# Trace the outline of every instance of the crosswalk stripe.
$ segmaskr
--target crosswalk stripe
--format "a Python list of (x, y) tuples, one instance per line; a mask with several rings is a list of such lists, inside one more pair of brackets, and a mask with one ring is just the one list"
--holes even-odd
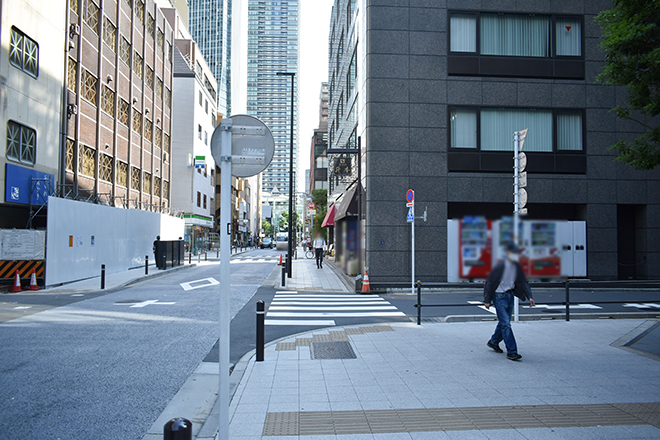
[(301, 306), (313, 304), (319, 306), (323, 305), (326, 306), (339, 306), (343, 305), (358, 306), (379, 306), (383, 304), (390, 304), (386, 301), (356, 302), (341, 302), (343, 301), (332, 302), (318, 301), (320, 302), (312, 301), (274, 301), (270, 304), (275, 305), (288, 305), (286, 306), (295, 305), (301, 305)]
[(395, 306), (387, 305), (382, 306), (358, 307), (335, 306), (317, 307), (295, 306), (270, 306), (269, 311), (289, 310), (312, 311), (320, 311), (324, 310), (337, 311), (350, 311), (371, 310), (369, 311), (378, 310), (397, 310)]
[(406, 316), (403, 312), (398, 311), (396, 312), (361, 312), (355, 313), (333, 312), (302, 312), (298, 313), (286, 312), (269, 312), (266, 316), (273, 317), (301, 317), (306, 318), (329, 317), (343, 317), (347, 318), (368, 317), (393, 317)]
[(336, 321), (332, 320), (273, 320), (265, 319), (265, 325), (298, 326), (334, 326)]

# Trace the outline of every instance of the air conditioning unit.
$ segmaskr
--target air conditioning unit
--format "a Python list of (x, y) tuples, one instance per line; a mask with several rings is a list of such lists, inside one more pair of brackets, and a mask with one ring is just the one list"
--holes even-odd
[(70, 25), (69, 36), (72, 38), (77, 35), (80, 35), (81, 29), (79, 24), (75, 23), (74, 23)]

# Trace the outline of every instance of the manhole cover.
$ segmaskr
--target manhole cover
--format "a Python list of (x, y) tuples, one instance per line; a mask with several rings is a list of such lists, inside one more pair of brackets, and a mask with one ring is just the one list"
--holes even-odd
[(144, 301), (140, 300), (123, 300), (121, 301), (116, 301), (115, 304), (123, 304), (140, 303)]
[(310, 346), (311, 359), (355, 359), (357, 357), (349, 341), (334, 341), (332, 342), (312, 342)]

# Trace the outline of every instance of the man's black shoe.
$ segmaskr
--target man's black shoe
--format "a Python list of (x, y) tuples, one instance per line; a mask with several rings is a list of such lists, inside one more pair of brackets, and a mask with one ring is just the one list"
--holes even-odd
[(499, 353), (503, 353), (503, 350), (497, 345), (491, 342), (491, 340), (490, 339), (487, 343), (487, 346), (492, 349), (496, 352)]
[(522, 359), (522, 357), (520, 354), (516, 353), (508, 353), (507, 356), (508, 359), (514, 361), (518, 361)]

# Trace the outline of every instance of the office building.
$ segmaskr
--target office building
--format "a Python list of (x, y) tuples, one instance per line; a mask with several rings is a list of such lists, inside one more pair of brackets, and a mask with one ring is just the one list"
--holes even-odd
[[(365, 218), (357, 230), (357, 216), (349, 217), (349, 228), (365, 233), (364, 261), (373, 282), (411, 281), (411, 225), (407, 223), (406, 190), (414, 189), (417, 217), (427, 210), (427, 222), (416, 219), (416, 278), (425, 281), (465, 280), (481, 278), (501, 255), (501, 245), (511, 239), (513, 202), (513, 131), (528, 129), (523, 151), (526, 155), (528, 214), (524, 217), (520, 243), (528, 273), (536, 279), (571, 276), (595, 279), (639, 279), (660, 277), (660, 251), (651, 245), (660, 239), (660, 170), (643, 172), (617, 161), (610, 147), (618, 140), (644, 132), (641, 125), (616, 118), (610, 110), (625, 91), (595, 83), (606, 56), (600, 48), (601, 32), (594, 18), (608, 3), (592, 0), (565, 2), (431, 2), (403, 4), (396, 1), (335, 0), (330, 38), (329, 147), (354, 147), (356, 137), (361, 137), (362, 161), (351, 161), (352, 175), (358, 163), (362, 168)], [(348, 186), (335, 185), (338, 170), (330, 166), (330, 195), (342, 205)]]
[(328, 139), (328, 101), (329, 97), (328, 90), (328, 82), (323, 82), (321, 88), (319, 102), (319, 126), (314, 131), (312, 138), (310, 163), (309, 180), (306, 187), (311, 195), (313, 189), (328, 189), (328, 157), (327, 153)]
[[(248, 55), (247, 112), (263, 121), (271, 129), (275, 143), (275, 152), (271, 165), (263, 172), (262, 187), (264, 193), (272, 193), (276, 187), (283, 194), (289, 194), (290, 132), (291, 110), (291, 76), (277, 76), (278, 72), (298, 72), (298, 34), (299, 0), (266, 1), (258, 0), (248, 0)], [(294, 151), (293, 155), (294, 173), (297, 169), (298, 131), (297, 123), (298, 75), (294, 79)], [(294, 187), (297, 178), (293, 176)]]
[(18, 0), (0, 2), (1, 31), (0, 38), (0, 102), (2, 106), (0, 121), (4, 135), (4, 142), (0, 150), (0, 188), (2, 200), (0, 204), (0, 228), (45, 227), (45, 210), (40, 213), (39, 218), (33, 218), (35, 211), (30, 209), (30, 202), (40, 206), (44, 204), (48, 195), (54, 193), (60, 180), (58, 171), (60, 162), (61, 124), (63, 93), (62, 87), (66, 61), (60, 55), (66, 51), (66, 1)]
[(226, 116), (231, 115), (231, 70), (232, 10), (233, 0), (189, 0), (189, 29), (192, 36), (218, 83), (217, 106), (221, 115)]
[(64, 196), (71, 195), (78, 198), (93, 199), (116, 206), (154, 210), (169, 208), (171, 172), (170, 150), (171, 146), (172, 66), (173, 30), (153, 0), (107, 0), (100, 3), (94, 0), (71, 0), (66, 22), (68, 50), (65, 59), (67, 66), (65, 79), (66, 101), (66, 138), (62, 156), (63, 180), (66, 184)]

